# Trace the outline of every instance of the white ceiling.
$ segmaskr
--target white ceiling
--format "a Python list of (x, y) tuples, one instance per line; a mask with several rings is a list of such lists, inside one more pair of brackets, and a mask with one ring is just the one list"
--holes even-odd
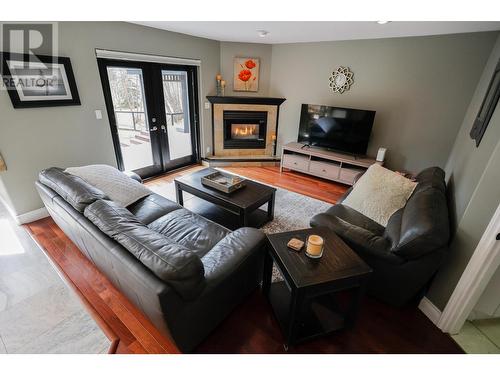
[[(430, 21), (412, 22), (397, 21), (381, 25), (373, 21), (291, 22), (293, 21), (277, 22), (267, 21), (263, 22), (255, 21), (241, 22), (229, 21), (225, 22), (215, 21), (148, 21), (135, 23), (161, 29), (222, 41), (260, 43), (275, 44), (286, 43), (329, 41), (363, 39), (369, 39), (463, 33), (485, 31), (500, 30), (500, 22), (472, 22), (467, 21), (445, 22)], [(265, 37), (258, 36), (258, 30), (264, 30), (270, 33)]]

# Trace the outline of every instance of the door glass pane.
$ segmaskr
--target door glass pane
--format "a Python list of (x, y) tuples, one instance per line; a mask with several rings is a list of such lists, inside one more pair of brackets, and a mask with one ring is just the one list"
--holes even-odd
[(191, 130), (189, 107), (189, 102), (187, 88), (187, 72), (181, 71), (170, 71), (162, 70), (162, 77), (165, 106), (167, 134), (168, 136), (168, 144), (171, 161), (172, 160), (187, 156), (192, 155)]
[(107, 67), (116, 123), (125, 170), (134, 170), (153, 165), (153, 159), (147, 112), (144, 91), (143, 74), (142, 69), (118, 67)]

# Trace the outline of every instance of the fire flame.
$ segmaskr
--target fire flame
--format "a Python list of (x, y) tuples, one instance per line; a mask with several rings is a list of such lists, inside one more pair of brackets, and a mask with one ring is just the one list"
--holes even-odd
[(251, 125), (247, 125), (249, 126), (238, 126), (234, 131), (234, 135), (237, 136), (246, 136), (255, 135), (256, 133), (256, 127)]

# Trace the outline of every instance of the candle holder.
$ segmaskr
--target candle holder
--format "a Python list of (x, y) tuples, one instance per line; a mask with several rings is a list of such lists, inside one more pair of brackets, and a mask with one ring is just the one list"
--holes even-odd
[(221, 80), (220, 83), (220, 93), (221, 91), (220, 95), (222, 96), (225, 96), (225, 92), (226, 82), (225, 80)]
[(221, 96), (222, 88), (221, 81), (222, 83), (222, 77), (219, 73), (216, 77), (216, 94), (217, 96)]
[(277, 139), (276, 134), (272, 134), (271, 136), (271, 140), (273, 149), (273, 152), (275, 152), (277, 141)]
[(312, 234), (314, 235), (310, 235), (307, 237), (306, 246), (306, 250), (305, 255), (313, 259), (317, 259), (322, 257), (324, 248), (324, 240), (321, 236)]

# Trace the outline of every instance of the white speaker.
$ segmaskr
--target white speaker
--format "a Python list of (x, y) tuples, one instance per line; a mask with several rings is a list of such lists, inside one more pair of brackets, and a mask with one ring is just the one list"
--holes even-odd
[(385, 148), (379, 148), (376, 159), (376, 161), (381, 162), (383, 162), (385, 158), (385, 156), (387, 149)]

